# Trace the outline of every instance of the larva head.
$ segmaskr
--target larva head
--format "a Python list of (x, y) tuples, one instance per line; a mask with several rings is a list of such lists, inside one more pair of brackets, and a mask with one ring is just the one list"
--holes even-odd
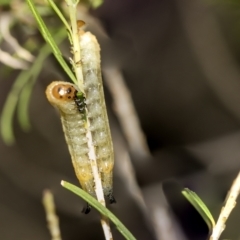
[(83, 35), (84, 34), (84, 30), (85, 26), (86, 26), (84, 21), (80, 20), (77, 20), (77, 24), (78, 32), (79, 35)]
[(81, 28), (87, 24), (82, 20), (77, 20), (77, 27), (80, 28)]
[(61, 84), (58, 84), (52, 88), (52, 95), (57, 99), (67, 101), (74, 100), (74, 99), (76, 96), (77, 90), (72, 86), (74, 85), (65, 84), (59, 83)]
[(74, 86), (73, 84), (65, 82), (58, 81), (54, 81), (56, 82), (53, 82), (47, 87), (46, 92), (47, 97), (50, 102), (51, 102), (55, 99), (56, 100), (69, 101), (73, 101), (76, 96), (77, 91)]
[(49, 85), (48, 86), (46, 90), (46, 95), (48, 100), (53, 106), (57, 107), (61, 110), (66, 111), (63, 109), (72, 108), (71, 106), (75, 106), (74, 98), (75, 99), (77, 91), (74, 85), (73, 84), (61, 81), (57, 81), (53, 82)]

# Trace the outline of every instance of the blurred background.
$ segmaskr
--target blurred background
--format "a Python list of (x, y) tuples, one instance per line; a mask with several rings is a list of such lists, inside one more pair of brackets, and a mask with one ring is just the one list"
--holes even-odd
[[(97, 36), (101, 47), (103, 79), (108, 111), (115, 151), (114, 194), (118, 203), (108, 207), (129, 229), (137, 239), (183, 240), (189, 239), (188, 234), (172, 213), (162, 191), (162, 182), (168, 179), (175, 179), (184, 186), (196, 192), (207, 205), (216, 220), (232, 182), (239, 172), (240, 161), (240, 1), (208, 0), (160, 0), (138, 1), (105, 0), (99, 8), (87, 10), (82, 5), (79, 9), (79, 18), (85, 21), (88, 29)], [(42, 203), (42, 193), (44, 189), (51, 189), (54, 195), (63, 240), (85, 239), (104, 239), (97, 212), (93, 210), (88, 216), (81, 213), (84, 202), (80, 199), (60, 186), (60, 181), (65, 180), (78, 185), (62, 131), (58, 113), (50, 106), (45, 97), (46, 86), (54, 80), (67, 78), (52, 55), (43, 61), (41, 72), (33, 86), (28, 110), (32, 127), (26, 134), (19, 125), (16, 112), (12, 121), (16, 142), (9, 147), (0, 139), (0, 238), (4, 240), (50, 239)], [(14, 47), (10, 43), (6, 28), (10, 28), (11, 35), (26, 49), (34, 48), (28, 61), (34, 62), (33, 57), (39, 54), (38, 49), (44, 42), (36, 28), (34, 21), (25, 3), (19, 0), (13, 1), (0, 1), (1, 48), (0, 57), (0, 107), (2, 112), (7, 97), (15, 80), (22, 70), (32, 65), (25, 60), (18, 59), (20, 65), (14, 63), (13, 59), (7, 60), (6, 52), (15, 57)], [(227, 223), (222, 239), (240, 239), (239, 223), (240, 219), (240, 208), (237, 204)], [(53, 29), (61, 26), (57, 18), (50, 10), (42, 12), (47, 24)], [(60, 45), (66, 58), (70, 57), (69, 45), (67, 40)], [(182, 218), (186, 224), (194, 222), (186, 213)], [(113, 226), (114, 240), (123, 238)], [(200, 233), (190, 239), (205, 239)]]

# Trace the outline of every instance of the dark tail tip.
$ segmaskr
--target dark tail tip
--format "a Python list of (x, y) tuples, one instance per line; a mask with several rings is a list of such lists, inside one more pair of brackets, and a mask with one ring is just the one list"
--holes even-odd
[(91, 211), (91, 207), (87, 202), (86, 208), (85, 206), (82, 210), (82, 213), (87, 214)]
[(110, 204), (117, 203), (117, 202), (113, 195), (112, 194), (108, 195), (108, 196)]

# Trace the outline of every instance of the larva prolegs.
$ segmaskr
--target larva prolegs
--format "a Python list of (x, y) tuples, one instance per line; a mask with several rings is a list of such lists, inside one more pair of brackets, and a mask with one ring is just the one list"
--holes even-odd
[(95, 187), (94, 179), (92, 173), (92, 171), (91, 166), (89, 162), (81, 162), (82, 160), (78, 161), (72, 161), (74, 167), (75, 173), (78, 179), (83, 190), (84, 190), (90, 194), (91, 195), (95, 197), (95, 192), (94, 185)]

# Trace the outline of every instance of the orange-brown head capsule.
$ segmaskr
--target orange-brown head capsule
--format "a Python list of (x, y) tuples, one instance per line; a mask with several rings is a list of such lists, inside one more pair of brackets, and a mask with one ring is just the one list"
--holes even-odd
[(73, 101), (76, 96), (77, 91), (75, 86), (72, 84), (67, 82), (59, 81), (55, 81), (48, 85), (48, 86), (46, 90), (46, 96), (50, 103), (60, 102), (67, 101)]
[(52, 93), (53, 97), (55, 97), (57, 99), (61, 100), (61, 99), (66, 101), (69, 100), (74, 100), (74, 99), (76, 96), (77, 90), (71, 85), (70, 85), (62, 84), (62, 83), (57, 85), (52, 88)]
[(77, 20), (78, 34), (81, 35), (85, 32), (84, 31), (83, 29), (84, 29), (86, 25), (85, 26), (86, 23), (85, 22), (81, 20)]
[(87, 24), (82, 20), (77, 20), (77, 27), (80, 28), (81, 28), (85, 25)]
[(77, 88), (74, 84), (66, 82), (60, 81), (55, 81), (48, 85), (48, 86), (46, 90), (46, 95), (48, 100), (53, 106), (58, 108), (61, 112), (68, 113), (72, 114), (73, 112), (78, 111), (75, 101), (77, 91), (76, 88)]

